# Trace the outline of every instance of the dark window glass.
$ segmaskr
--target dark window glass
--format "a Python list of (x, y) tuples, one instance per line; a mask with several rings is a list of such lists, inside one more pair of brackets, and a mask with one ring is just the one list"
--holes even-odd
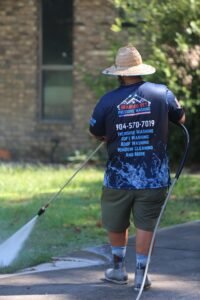
[(60, 65), (72, 64), (72, 23), (73, 25), (72, 18), (73, 14), (72, 9), (73, 9), (72, 2), (74, 1), (66, 0), (43, 0), (42, 14), (43, 34), (43, 64), (62, 64)]

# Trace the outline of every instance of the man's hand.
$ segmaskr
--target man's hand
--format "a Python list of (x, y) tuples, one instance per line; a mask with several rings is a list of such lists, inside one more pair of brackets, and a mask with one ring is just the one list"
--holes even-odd
[(97, 140), (106, 142), (106, 136), (97, 136), (93, 135), (93, 138), (94, 136)]
[(90, 136), (91, 136), (100, 141), (102, 141), (106, 142), (107, 141), (106, 136), (97, 136), (93, 134), (89, 131)]
[(185, 112), (179, 121), (180, 124), (184, 124), (185, 122), (186, 117), (185, 116)]

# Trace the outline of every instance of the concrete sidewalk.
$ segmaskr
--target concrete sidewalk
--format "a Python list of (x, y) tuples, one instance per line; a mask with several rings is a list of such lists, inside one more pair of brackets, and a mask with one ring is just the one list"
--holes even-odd
[[(130, 281), (128, 285), (120, 286), (103, 281), (104, 270), (109, 266), (109, 261), (110, 251), (108, 245), (91, 249), (87, 251), (82, 251), (70, 257), (71, 262), (85, 262), (91, 265), (87, 267), (69, 268), (64, 265), (59, 265), (64, 268), (60, 270), (58, 264), (53, 270), (38, 272), (37, 269), (25, 273), (8, 275), (0, 275), (0, 300), (42, 300), (46, 299), (51, 300), (62, 300), (66, 299), (83, 300), (93, 300), (136, 299), (137, 294), (133, 289), (133, 273), (135, 266), (134, 238), (130, 238), (127, 253), (127, 269), (130, 275)], [(143, 292), (141, 299), (156, 299), (165, 300), (169, 299), (200, 300), (200, 221), (188, 223), (159, 231), (157, 235), (157, 241), (150, 267), (149, 276), (152, 281), (152, 287), (149, 291)]]

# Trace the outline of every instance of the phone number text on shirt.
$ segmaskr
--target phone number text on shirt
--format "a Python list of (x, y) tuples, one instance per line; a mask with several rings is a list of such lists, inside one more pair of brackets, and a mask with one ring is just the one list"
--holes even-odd
[(143, 121), (139, 121), (124, 123), (117, 123), (116, 126), (116, 130), (119, 131), (124, 130), (128, 130), (136, 128), (145, 128), (154, 127), (155, 125), (155, 120), (147, 120)]

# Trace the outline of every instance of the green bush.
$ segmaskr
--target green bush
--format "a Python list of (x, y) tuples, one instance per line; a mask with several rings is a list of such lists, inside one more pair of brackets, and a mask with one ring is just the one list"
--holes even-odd
[[(110, 55), (108, 59), (110, 61), (112, 55), (114, 60), (117, 43), (124, 43), (125, 38), (129, 44), (134, 44), (139, 50), (147, 63), (151, 64), (156, 67), (157, 71), (154, 75), (147, 77), (147, 80), (165, 84), (172, 90), (185, 109), (187, 118), (186, 125), (189, 129), (191, 137), (191, 146), (189, 158), (190, 164), (196, 163), (200, 163), (200, 157), (198, 154), (200, 150), (200, 145), (198, 141), (200, 134), (200, 89), (199, 85), (200, 79), (200, 47), (199, 43), (200, 37), (200, 0), (182, 0), (178, 1), (170, 0), (163, 1), (157, 0), (142, 1), (137, 0), (133, 1), (129, 0), (111, 0), (118, 13), (114, 23), (111, 28), (115, 36), (115, 41), (110, 43)], [(88, 83), (95, 91), (97, 98), (117, 85), (114, 79), (109, 80), (107, 76), (94, 77), (92, 78), (87, 78)], [(176, 162), (179, 154), (179, 149), (182, 149), (182, 138), (179, 130), (173, 130), (173, 134), (170, 135), (170, 149), (172, 161)]]

